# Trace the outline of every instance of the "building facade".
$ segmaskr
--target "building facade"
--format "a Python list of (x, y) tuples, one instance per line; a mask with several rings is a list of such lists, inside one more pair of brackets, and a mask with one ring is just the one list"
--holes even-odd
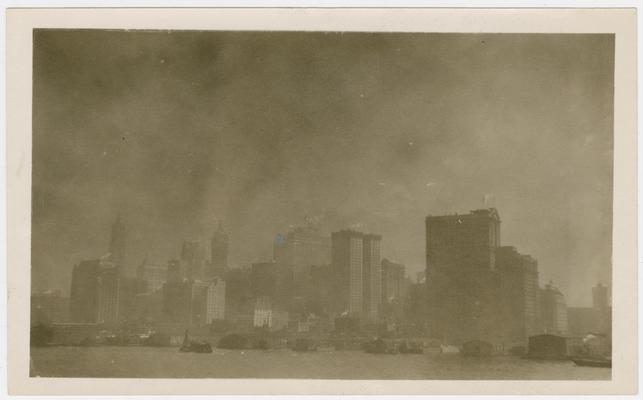
[(500, 299), (498, 295), (500, 282), (496, 266), (496, 250), (500, 243), (500, 218), (496, 210), (492, 209), (476, 210), (464, 215), (430, 216), (426, 218), (426, 279), (429, 327), (431, 336), (449, 344), (458, 344), (475, 339), (497, 342), (499, 338)]
[(381, 291), (382, 283), (381, 278), (382, 274), (381, 267), (381, 235), (365, 234), (363, 237), (363, 258), (362, 272), (363, 308), (362, 315), (367, 319), (372, 321), (378, 319), (379, 315), (381, 300)]
[(184, 280), (169, 280), (164, 285), (162, 291), (163, 295), (162, 300), (163, 318), (165, 322), (183, 327), (190, 326), (192, 315), (191, 309), (192, 301), (192, 286), (190, 281)]
[(405, 267), (403, 264), (395, 263), (385, 258), (381, 261), (382, 277), (382, 290), (381, 303), (390, 303), (405, 297), (406, 293)]
[(90, 260), (81, 262), (73, 268), (70, 295), (70, 318), (71, 322), (112, 324), (118, 322), (119, 304), (119, 268), (112, 262), (105, 260)]
[(181, 255), (181, 260), (183, 268), (183, 277), (190, 279), (200, 279), (203, 277), (204, 269), (204, 259), (205, 255), (204, 250), (199, 241), (184, 241), (182, 246)]
[(137, 279), (141, 282), (142, 286), (140, 292), (143, 293), (153, 293), (161, 290), (167, 278), (167, 267), (149, 262), (145, 259), (137, 269)]
[(609, 299), (606, 287), (600, 283), (592, 289), (592, 307), (567, 307), (568, 326), (569, 334), (575, 336), (583, 336), (589, 334), (601, 334), (611, 338), (611, 308), (609, 305)]
[(206, 280), (216, 277), (223, 278), (228, 270), (228, 259), (229, 237), (228, 233), (224, 231), (221, 221), (219, 221), (217, 230), (213, 234), (211, 241), (211, 256), (207, 271), (205, 275)]
[(304, 227), (297, 227), (291, 230), (286, 235), (278, 234), (275, 239), (273, 245), (273, 257), (276, 264), (292, 271), (292, 291), (293, 301), (303, 302), (313, 288), (312, 277), (312, 267), (320, 265), (328, 265), (330, 261), (330, 238), (321, 234), (320, 230), (312, 225), (308, 225)]
[(564, 295), (555, 287), (550, 283), (540, 290), (540, 329), (545, 333), (557, 335), (566, 335), (568, 332), (568, 328), (567, 309)]
[(80, 323), (95, 323), (96, 319), (98, 298), (97, 294), (98, 278), (100, 271), (100, 260), (82, 261), (73, 267), (70, 294), (70, 311), (69, 313), (71, 322)]
[(501, 302), (502, 318), (500, 322), (506, 329), (504, 338), (507, 343), (526, 344), (528, 337), (538, 333), (539, 295), (539, 290), (537, 262), (532, 256), (520, 254), (513, 246), (497, 247), (496, 256), (496, 265), (500, 278)]
[(98, 296), (97, 303), (97, 316), (96, 322), (100, 324), (115, 324), (119, 322), (120, 293), (121, 289), (119, 272), (119, 268), (115, 263), (105, 262), (101, 262), (101, 266), (100, 273), (98, 277), (97, 292)]
[(379, 313), (379, 305), (381, 301), (381, 236), (366, 234), (351, 230), (343, 230), (331, 234), (332, 247), (331, 252), (332, 266), (337, 294), (335, 308), (337, 312), (365, 320), (372, 320), (377, 318)]
[(272, 331), (280, 330), (284, 328), (288, 325), (289, 317), (288, 313), (276, 306), (270, 297), (266, 296), (258, 296), (255, 301), (253, 319), (253, 326), (256, 328), (263, 328)]
[(322, 235), (319, 229), (309, 225), (305, 227), (297, 227), (290, 231), (285, 235), (279, 234), (275, 240), (273, 247), (273, 253), (275, 262), (284, 265), (298, 266), (313, 265), (327, 265), (330, 261), (330, 238)]
[(226, 282), (219, 278), (215, 277), (210, 283), (208, 289), (206, 303), (206, 324), (209, 324), (215, 321), (225, 320), (226, 301), (225, 303), (226, 295)]

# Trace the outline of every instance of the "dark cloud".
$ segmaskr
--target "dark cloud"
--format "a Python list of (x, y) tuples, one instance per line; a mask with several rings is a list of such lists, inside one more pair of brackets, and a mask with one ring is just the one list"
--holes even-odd
[(105, 253), (110, 223), (118, 211), (123, 213), (131, 235), (128, 260), (131, 267), (146, 254), (160, 262), (178, 253), (181, 239), (210, 236), (217, 219), (223, 219), (232, 236), (231, 260), (236, 265), (270, 257), (272, 237), (311, 216), (319, 216), (327, 231), (353, 225), (384, 234), (384, 255), (406, 263), (412, 273), (424, 267), (424, 215), (466, 211), (483, 206), (484, 194), (491, 194), (503, 220), (503, 241), (539, 259), (542, 279), (553, 279), (567, 293), (571, 303), (588, 302), (589, 288), (598, 280), (610, 284), (613, 90), (613, 35), (418, 34), (242, 32), (183, 32), (36, 30), (34, 36), (33, 224), (33, 288), (68, 287), (72, 262)]

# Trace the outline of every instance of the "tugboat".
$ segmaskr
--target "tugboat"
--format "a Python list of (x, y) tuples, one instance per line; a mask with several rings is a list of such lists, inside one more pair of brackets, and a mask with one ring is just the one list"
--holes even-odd
[(188, 338), (188, 331), (186, 329), (183, 343), (179, 350), (181, 352), (209, 353), (213, 352), (211, 345), (209, 343), (202, 341), (193, 341)]

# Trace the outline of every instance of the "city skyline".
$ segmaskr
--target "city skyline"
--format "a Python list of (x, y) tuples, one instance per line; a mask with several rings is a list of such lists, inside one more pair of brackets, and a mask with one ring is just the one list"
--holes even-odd
[[(127, 276), (121, 268), (128, 232), (119, 215), (111, 227), (109, 254), (103, 258), (83, 261), (73, 267), (70, 298), (63, 297), (60, 290), (32, 295), (32, 325), (52, 326), (64, 335), (57, 339), (70, 343), (85, 331), (85, 343), (125, 343), (135, 336), (144, 341), (152, 333), (163, 335), (189, 328), (210, 335), (232, 330), (239, 332), (276, 332), (280, 335), (327, 335), (334, 326), (331, 335), (376, 333), (387, 335), (427, 335), (434, 340), (457, 345), (483, 340), (506, 350), (541, 334), (567, 335), (571, 333), (610, 335), (611, 308), (607, 288), (599, 284), (591, 289), (592, 308), (568, 307), (563, 293), (550, 282), (542, 287), (538, 283), (538, 261), (520, 252), (514, 246), (500, 245), (501, 229), (499, 212), (494, 208), (474, 210), (468, 213), (426, 217), (426, 278), (414, 283), (405, 276), (405, 265), (392, 263), (381, 255), (382, 235), (346, 229), (331, 233), (330, 243), (313, 227), (295, 229), (282, 241), (275, 243), (275, 260), (256, 263), (246, 270), (211, 269), (219, 264), (215, 253), (227, 253), (227, 236), (220, 224), (213, 236), (214, 249), (212, 260), (204, 259), (205, 249), (194, 242), (184, 242), (180, 259), (171, 259), (165, 267), (144, 262), (138, 266), (136, 277)], [(121, 333), (93, 337), (85, 330), (99, 327)], [(326, 251), (332, 252), (329, 264), (323, 261)], [(64, 333), (67, 328), (77, 330), (76, 334)], [(48, 297), (53, 304), (45, 307)], [(568, 309), (572, 316), (569, 324)]]
[[(189, 241), (183, 240), (174, 251), (173, 255), (164, 260), (158, 260), (146, 254), (141, 262), (133, 266), (123, 265), (124, 255), (126, 246), (127, 228), (123, 222), (121, 213), (118, 213), (114, 222), (111, 227), (108, 250), (105, 254), (80, 260), (73, 267), (89, 263), (106, 263), (112, 265), (119, 265), (122, 278), (139, 277), (141, 267), (147, 265), (169, 271), (172, 264), (179, 263), (182, 272), (187, 280), (208, 280), (214, 276), (210, 271), (219, 260), (213, 260), (213, 256), (209, 258), (204, 254), (210, 254), (214, 255), (212, 246), (224, 235), (226, 245), (222, 250), (218, 243), (215, 251), (227, 253), (228, 236), (219, 219), (217, 227), (211, 236), (211, 241), (206, 238)], [(268, 258), (261, 260), (255, 260), (249, 264), (231, 266), (237, 269), (244, 268), (248, 270), (257, 264), (279, 264), (284, 266), (295, 267), (299, 265), (306, 265), (330, 268), (333, 267), (331, 246), (326, 248), (322, 254), (318, 250), (311, 260), (300, 256), (297, 262), (291, 263), (280, 253), (276, 253), (284, 244), (288, 237), (299, 232), (311, 229), (322, 239), (328, 240), (327, 246), (334, 235), (357, 235), (357, 237), (374, 237), (381, 243), (382, 235), (371, 232), (361, 232), (359, 227), (348, 227), (324, 234), (315, 222), (308, 220), (305, 225), (296, 226), (290, 225), (285, 235), (279, 233), (275, 236), (273, 246), (273, 254)], [(451, 219), (465, 218), (483, 212), (491, 211), (500, 220), (497, 210), (493, 208), (471, 210), (471, 214), (458, 213), (435, 216), (431, 215), (427, 216), (427, 220), (434, 218)], [(406, 271), (402, 276), (410, 283), (421, 283), (419, 272), (424, 276), (426, 265), (421, 271)], [(201, 271), (195, 272), (193, 264), (194, 260), (190, 257), (186, 258), (186, 246), (198, 246), (189, 252), (196, 251), (200, 254), (198, 258)], [(510, 243), (503, 243), (499, 246), (500, 233), (497, 226), (494, 231), (497, 236), (494, 245), (505, 251), (516, 252), (516, 248)], [(545, 287), (555, 284), (551, 279), (540, 279), (537, 275), (536, 282)], [(49, 288), (45, 290), (33, 293), (45, 293), (53, 291), (70, 294), (61, 288)], [(595, 300), (585, 292), (586, 300), (582, 305), (594, 304)], [(531, 260), (538, 269), (538, 260), (527, 254), (518, 255)], [(116, 240), (123, 250), (115, 254), (112, 249)], [(390, 261), (385, 254), (380, 253), (378, 244), (379, 262)], [(401, 269), (406, 270), (406, 266), (402, 260), (392, 260), (400, 262)], [(216, 276), (222, 276), (229, 267), (221, 270)], [(320, 263), (320, 258), (328, 260)], [(595, 282), (600, 286), (603, 282)]]
[(613, 35), (531, 35), (274, 33), (66, 31), (37, 30), (34, 36), (34, 132), (32, 277), (33, 291), (69, 287), (70, 269), (78, 261), (102, 256), (109, 236), (101, 227), (109, 225), (120, 211), (129, 231), (127, 263), (130, 276), (146, 255), (157, 264), (180, 255), (180, 243), (201, 236), (205, 245), (221, 219), (230, 235), (229, 265), (237, 266), (270, 259), (275, 235), (302, 224), (307, 216), (319, 220), (327, 233), (351, 226), (384, 235), (382, 256), (405, 264), (410, 275), (424, 269), (424, 216), (477, 210), (487, 203), (501, 210), (504, 244), (511, 244), (538, 260), (542, 283), (551, 280), (566, 294), (569, 304), (590, 304), (584, 289), (600, 281), (611, 289), (611, 240)]

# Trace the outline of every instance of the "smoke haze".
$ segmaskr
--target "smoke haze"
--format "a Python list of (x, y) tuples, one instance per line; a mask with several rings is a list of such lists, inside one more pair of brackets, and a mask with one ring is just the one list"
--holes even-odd
[(566, 294), (569, 305), (589, 304), (591, 287), (599, 281), (611, 285), (614, 36), (608, 35), (358, 33), (54, 30), (35, 30), (34, 39), (32, 271), (33, 290), (60, 288), (68, 292), (72, 265), (82, 259), (98, 258), (107, 252), (110, 225), (120, 211), (128, 230), (127, 263), (130, 275), (144, 256), (161, 264), (179, 255), (182, 240), (201, 239), (206, 246), (219, 218), (230, 233), (230, 266), (271, 259), (275, 235), (314, 217), (325, 232), (352, 226), (383, 235), (383, 256), (405, 264), (410, 275), (425, 268), (424, 216), (467, 211), (494, 205), (501, 215), (502, 242), (537, 258), (542, 282), (551, 280)]

